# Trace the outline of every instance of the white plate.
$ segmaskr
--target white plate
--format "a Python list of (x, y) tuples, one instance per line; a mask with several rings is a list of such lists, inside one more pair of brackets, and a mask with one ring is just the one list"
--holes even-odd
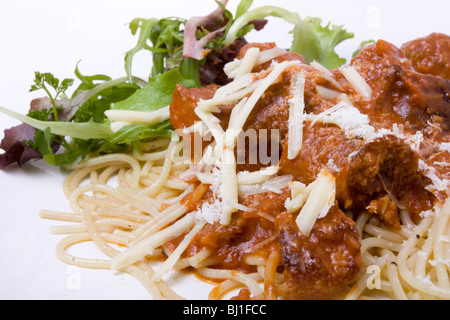
[[(74, 77), (75, 64), (81, 59), (79, 67), (83, 74), (103, 73), (115, 77), (124, 75), (123, 57), (125, 52), (134, 46), (136, 39), (129, 31), (127, 23), (136, 17), (145, 18), (175, 16), (187, 18), (208, 13), (217, 7), (213, 0), (186, 1), (182, 0), (151, 1), (133, 0), (91, 0), (67, 1), (45, 0), (37, 1), (24, 0), (20, 1), (1, 1), (0, 6), (0, 105), (26, 113), (32, 98), (42, 96), (41, 92), (28, 93), (34, 77), (33, 71), (50, 72), (60, 78)], [(40, 219), (38, 215), (40, 209), (67, 211), (69, 207), (62, 192), (62, 184), (65, 174), (58, 169), (50, 167), (41, 161), (26, 164), (22, 169), (13, 166), (0, 172), (0, 299), (148, 299), (149, 295), (135, 279), (121, 273), (73, 268), (62, 263), (54, 256), (55, 247), (60, 237), (50, 234), (49, 228), (57, 222)], [(435, 32), (450, 33), (448, 18), (450, 3), (446, 0), (436, 0), (425, 3), (419, 0), (397, 1), (316, 0), (312, 1), (286, 0), (271, 1), (255, 0), (252, 7), (273, 4), (298, 12), (302, 16), (319, 16), (326, 22), (342, 25), (355, 34), (355, 38), (347, 41), (337, 50), (348, 58), (361, 41), (368, 39), (384, 39), (398, 45), (406, 41)], [(249, 39), (262, 42), (275, 41), (280, 47), (290, 47), (290, 37), (287, 32), (291, 27), (277, 19), (273, 19), (259, 34), (252, 33)], [(192, 291), (192, 278), (183, 281), (177, 277), (172, 280), (180, 294), (192, 298), (205, 298), (205, 290), (196, 285)], [(139, 53), (133, 69), (136, 75), (145, 77), (150, 70), (149, 55)], [(17, 124), (15, 120), (0, 115), (0, 138), (4, 137), (3, 130)], [(238, 1), (230, 1), (228, 8), (234, 12)]]

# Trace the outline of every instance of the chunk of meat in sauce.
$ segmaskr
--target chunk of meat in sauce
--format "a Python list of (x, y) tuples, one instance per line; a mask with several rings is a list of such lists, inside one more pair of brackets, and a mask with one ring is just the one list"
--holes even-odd
[[(402, 208), (406, 208), (412, 214), (417, 214), (424, 210), (431, 208), (434, 196), (424, 188), (429, 183), (428, 179), (418, 173), (418, 157), (411, 149), (409, 145), (392, 135), (383, 136), (367, 143), (357, 138), (348, 138), (341, 129), (335, 126), (327, 126), (320, 124), (316, 124), (304, 132), (304, 139), (300, 153), (296, 158), (291, 160), (287, 158), (287, 142), (286, 140), (280, 162), (280, 174), (293, 174), (295, 179), (307, 184), (315, 180), (320, 171), (325, 168), (336, 177), (336, 198), (343, 208), (361, 211), (370, 205), (372, 200), (376, 200), (388, 194), (393, 197), (393, 201)], [(373, 212), (378, 214), (387, 225), (396, 228), (400, 226), (399, 218), (396, 210), (381, 210), (383, 206), (375, 206), (376, 202), (372, 203)], [(309, 128), (309, 122), (304, 127)]]
[(292, 97), (291, 87), (293, 78), (298, 72), (302, 73), (305, 79), (305, 110), (307, 113), (311, 112), (318, 113), (332, 107), (332, 103), (320, 97), (317, 93), (316, 85), (328, 86), (327, 80), (320, 76), (320, 72), (309, 66), (304, 65), (292, 66), (283, 73), (281, 81), (269, 87), (252, 110), (245, 125), (244, 129), (256, 129), (279, 130), (281, 142), (288, 135), (289, 113), (290, 106), (289, 102)]
[(372, 89), (371, 101), (367, 102), (353, 95), (355, 105), (360, 108), (361, 112), (368, 115), (372, 124), (377, 128), (392, 128), (393, 125), (403, 123), (406, 131), (413, 134), (419, 130), (424, 130), (432, 123), (436, 123), (445, 130), (450, 129), (450, 81), (433, 75), (420, 73), (415, 70), (403, 51), (392, 44), (379, 39), (376, 43), (366, 47), (351, 61), (351, 65), (362, 75)]
[[(282, 140), (287, 133), (289, 110), (289, 106), (288, 101), (290, 97), (288, 84), (290, 80), (291, 75), (287, 73), (283, 75), (283, 79), (269, 88), (261, 99), (257, 102), (244, 127), (244, 132), (255, 132), (258, 140), (258, 155), (266, 155), (270, 160), (275, 159), (278, 161), (280, 155), (276, 152), (282, 148), (272, 149), (272, 137), (273, 129), (278, 130), (279, 135), (273, 139)], [(211, 85), (201, 88), (188, 89), (180, 85), (177, 85), (170, 108), (171, 120), (172, 126), (176, 129), (180, 129), (189, 127), (200, 120), (194, 111), (199, 101), (212, 98), (219, 86), (215, 85)], [(249, 144), (247, 139), (244, 150), (238, 150), (245, 155), (244, 161), (238, 163), (238, 171), (255, 171), (260, 169), (262, 165), (260, 162), (255, 163), (250, 160)], [(256, 72), (262, 71), (269, 67), (271, 62), (275, 61), (279, 62), (297, 60), (304, 62), (303, 57), (297, 53), (287, 52), (286, 53), (256, 67), (253, 71)], [(229, 104), (218, 106), (219, 112), (213, 114), (220, 120), (221, 127), (225, 129), (228, 125), (230, 115), (234, 105)], [(256, 44), (252, 43), (244, 46), (239, 53), (238, 58), (242, 58), (248, 49), (255, 46), (259, 47), (262, 51), (276, 47), (274, 43), (268, 43)], [(259, 139), (261, 134), (268, 134), (268, 144), (263, 146), (259, 144)], [(191, 143), (191, 149), (192, 153), (196, 158), (200, 158), (198, 150)], [(199, 137), (191, 133), (189, 141), (198, 141)], [(211, 141), (203, 140), (202, 151)], [(259, 151), (261, 147), (265, 147), (263, 151)]]
[(280, 169), (280, 174), (291, 174), (294, 180), (309, 184), (315, 180), (322, 169), (326, 169), (336, 177), (336, 197), (345, 208), (351, 207), (352, 194), (348, 187), (347, 179), (348, 171), (348, 160), (350, 155), (361, 148), (365, 142), (359, 139), (349, 139), (339, 127), (335, 126), (328, 126), (317, 123), (311, 127), (311, 122), (305, 122), (302, 147), (298, 156), (293, 159), (288, 159), (288, 139), (286, 139), (283, 146), (283, 150), (279, 165)]
[[(187, 255), (192, 256), (204, 249), (209, 249), (212, 254), (208, 259), (215, 262), (211, 267), (239, 270), (245, 272), (256, 272), (255, 266), (247, 263), (246, 257), (256, 254), (265, 257), (275, 248), (279, 248), (284, 262), (280, 267), (285, 269), (285, 274), (291, 293), (291, 299), (327, 299), (343, 289), (353, 281), (361, 267), (360, 244), (354, 221), (346, 217), (336, 204), (330, 210), (326, 216), (318, 220), (308, 237), (302, 235), (297, 226), (292, 215), (286, 213), (284, 203), (291, 193), (286, 189), (280, 194), (273, 192), (244, 196), (239, 201), (250, 210), (236, 213), (233, 223), (226, 226), (218, 224), (208, 224), (193, 240), (187, 250)], [(212, 195), (209, 191), (204, 200), (212, 201)]]
[[(252, 272), (256, 271), (254, 265), (248, 265), (245, 258), (249, 255), (256, 253), (260, 253), (264, 256), (264, 250), (276, 241), (276, 234), (273, 223), (276, 216), (285, 210), (284, 203), (289, 195), (289, 191), (286, 189), (280, 194), (272, 192), (261, 194), (256, 194), (242, 197), (239, 202), (250, 210), (244, 212), (240, 211), (234, 214), (233, 221), (231, 224), (225, 226), (218, 223), (212, 224), (207, 224), (203, 230), (195, 237), (187, 251), (189, 257), (204, 249), (209, 249), (213, 254), (212, 258), (215, 262), (214, 267), (239, 270), (246, 272)], [(213, 202), (213, 196), (210, 191), (205, 196), (204, 201)]]
[[(348, 138), (341, 129), (333, 125), (327, 126), (318, 123), (310, 128), (305, 122), (303, 145), (299, 156), (292, 160), (287, 160), (287, 127), (290, 95), (287, 88), (290, 81), (290, 71), (283, 74), (281, 82), (270, 87), (254, 108), (244, 129), (279, 129), (284, 139), (280, 163), (280, 174), (292, 174), (295, 179), (308, 184), (314, 181), (321, 169), (327, 168), (336, 176), (337, 190), (336, 194), (337, 204), (331, 208), (327, 216), (318, 220), (310, 236), (306, 237), (300, 233), (292, 215), (285, 212), (284, 204), (289, 192), (278, 195), (273, 193), (243, 197), (239, 202), (252, 210), (244, 212), (240, 211), (233, 216), (233, 223), (228, 226), (218, 224), (208, 225), (196, 236), (187, 251), (190, 257), (204, 248), (211, 249), (215, 263), (213, 267), (237, 269), (247, 272), (254, 271), (254, 266), (248, 265), (245, 258), (255, 252), (261, 253), (279, 237), (286, 277), (293, 299), (326, 299), (340, 291), (353, 281), (361, 266), (359, 237), (352, 221), (339, 209), (338, 205), (346, 209), (367, 210), (379, 216), (388, 226), (399, 228), (398, 208), (405, 208), (412, 213), (418, 213), (432, 207), (434, 196), (424, 188), (430, 182), (418, 172), (418, 157), (407, 144), (394, 136), (386, 136), (366, 143), (361, 139)], [(366, 102), (356, 93), (337, 70), (332, 71), (336, 78), (357, 108), (369, 117), (372, 125), (377, 129), (383, 128), (392, 129), (393, 124), (401, 124), (409, 132), (414, 134), (418, 130), (429, 130), (428, 124), (439, 126), (441, 132), (448, 130), (450, 107), (448, 103), (449, 81), (433, 75), (419, 73), (406, 58), (403, 51), (384, 41), (379, 41), (361, 51), (351, 62), (373, 89), (372, 99)], [(201, 95), (209, 99), (218, 88), (213, 86), (197, 91), (178, 86), (171, 107), (171, 121), (174, 128), (186, 128), (198, 119), (194, 111)], [(315, 88), (317, 84), (333, 87), (308, 66), (303, 67), (307, 80), (305, 86), (305, 110), (309, 113), (317, 113), (330, 108), (333, 104), (318, 95)], [(221, 112), (217, 114), (224, 129), (233, 106), (220, 106)], [(271, 45), (259, 44), (260, 48), (272, 48)], [(247, 49), (255, 44), (244, 46), (241, 55)], [(444, 134), (432, 136), (439, 141)], [(302, 59), (290, 55), (285, 59)], [(246, 166), (237, 170), (249, 170)], [(256, 164), (255, 170), (262, 165)]]
[(430, 35), (407, 42), (400, 47), (405, 53), (406, 57), (410, 60), (414, 69), (421, 73), (439, 76), (450, 81), (450, 36), (440, 33), (431, 33)]
[[(393, 135), (387, 135), (365, 144), (357, 153), (352, 156), (349, 164), (347, 182), (349, 186), (353, 191), (353, 200), (360, 205), (361, 209), (370, 205), (378, 213), (388, 226), (399, 229), (400, 225), (399, 217), (392, 209), (393, 204), (386, 201), (386, 194), (390, 197), (390, 201), (396, 203), (399, 209), (405, 208), (413, 218), (418, 218), (419, 213), (432, 208), (435, 196), (425, 188), (430, 183), (429, 179), (418, 172), (418, 157), (404, 141)], [(380, 200), (375, 202), (372, 200)]]
[[(194, 111), (199, 101), (209, 99), (213, 97), (215, 92), (221, 86), (213, 84), (211, 84), (204, 87), (187, 89), (181, 85), (177, 85), (173, 95), (173, 100), (170, 106), (171, 124), (176, 129), (187, 128), (194, 124), (195, 122), (200, 120)], [(278, 57), (263, 64), (258, 67), (262, 70), (269, 66), (272, 61), (276, 61), (278, 62), (296, 60), (304, 61), (302, 56), (296, 53), (286, 52), (287, 53)], [(220, 118), (222, 126), (225, 127), (228, 123), (228, 118), (233, 106), (227, 105), (219, 106), (220, 112), (216, 115)], [(267, 50), (275, 47), (275, 43), (270, 43), (256, 44), (252, 43), (244, 46), (239, 53), (238, 58), (241, 59), (249, 48), (257, 46), (262, 50)]]
[[(254, 112), (245, 126), (245, 129), (239, 139), (240, 143), (235, 150), (235, 154), (238, 161), (237, 171), (255, 171), (260, 169), (262, 165), (259, 159), (264, 158), (272, 162), (277, 162), (280, 156), (279, 151), (281, 149), (271, 138), (275, 141), (279, 139), (277, 135), (272, 135), (271, 129), (276, 129), (284, 135), (287, 133), (287, 121), (288, 113), (287, 100), (286, 96), (280, 93), (287, 90), (283, 84), (279, 84), (274, 86), (257, 104), (256, 109), (258, 110), (263, 109), (262, 116), (253, 116), (259, 112)], [(170, 108), (170, 120), (173, 127), (179, 133), (186, 143), (190, 145), (190, 150), (192, 158), (200, 160), (203, 154), (204, 149), (213, 141), (213, 137), (202, 137), (197, 133), (184, 133), (182, 129), (190, 127), (200, 120), (195, 111), (197, 105), (200, 100), (204, 100), (211, 99), (219, 86), (214, 85), (198, 88), (188, 89), (178, 84), (173, 94), (173, 98)], [(219, 120), (223, 129), (226, 130), (229, 120), (230, 115), (234, 105), (218, 105), (220, 111), (214, 114)], [(265, 134), (268, 138), (260, 140), (261, 134)], [(267, 141), (267, 145), (261, 145), (259, 141)], [(258, 155), (257, 160), (253, 160), (255, 154)], [(263, 165), (270, 165), (274, 163), (266, 163)], [(252, 150), (250, 145), (257, 148)], [(254, 155), (249, 151), (254, 150)], [(281, 108), (282, 110), (283, 116), (281, 116)], [(272, 144), (276, 147), (272, 149)], [(249, 131), (246, 129), (254, 129)]]
[(317, 220), (309, 236), (303, 236), (294, 220), (294, 216), (286, 212), (278, 216), (275, 223), (280, 239), (282, 259), (285, 269), (284, 274), (292, 299), (301, 300), (328, 299), (341, 292), (354, 281), (362, 266), (362, 261), (360, 249), (359, 235), (355, 227), (355, 222), (346, 216), (335, 204), (330, 209), (326, 216)]
[(202, 156), (204, 148), (211, 142), (201, 136), (197, 133), (184, 133), (182, 129), (191, 127), (191, 126), (200, 121), (200, 119), (195, 112), (195, 108), (200, 100), (206, 100), (212, 98), (215, 92), (221, 86), (215, 85), (209, 85), (204, 87), (188, 89), (178, 83), (172, 96), (173, 99), (169, 107), (170, 113), (170, 121), (172, 126), (190, 147), (191, 157), (196, 160), (200, 160)]
[(215, 92), (221, 86), (215, 85), (209, 85), (204, 87), (188, 89), (178, 83), (172, 97), (173, 99), (170, 105), (170, 119), (173, 129), (180, 129), (187, 128), (195, 124), (195, 122), (200, 121), (200, 119), (194, 111), (199, 101), (209, 99), (213, 97)]

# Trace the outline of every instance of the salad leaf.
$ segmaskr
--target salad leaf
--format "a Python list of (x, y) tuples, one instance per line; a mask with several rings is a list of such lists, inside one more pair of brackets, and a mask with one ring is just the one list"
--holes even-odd
[(298, 14), (276, 6), (263, 6), (243, 13), (231, 24), (227, 30), (224, 42), (225, 46), (229, 45), (241, 35), (242, 29), (252, 21), (270, 16), (281, 18), (294, 25), (293, 33), (293, 41), (290, 50), (298, 53), (302, 55), (308, 63), (314, 61), (316, 61), (328, 68), (336, 68), (347, 62), (335, 52), (335, 47), (344, 40), (355, 36), (347, 31), (342, 27), (333, 25), (330, 29), (330, 24), (324, 27), (321, 26), (321, 19), (317, 18), (311, 18), (301, 19)]
[[(354, 34), (347, 32), (342, 26), (330, 25), (330, 22), (325, 26), (321, 25), (322, 21), (319, 17), (311, 18), (309, 17), (305, 19), (315, 36), (318, 47), (317, 51), (312, 56), (308, 55), (304, 57), (308, 63), (314, 60), (322, 64), (329, 69), (336, 68), (346, 63), (346, 59), (339, 56), (335, 51), (335, 47), (343, 41), (354, 37)], [(290, 50), (299, 52), (301, 49), (295, 47), (300, 44), (294, 42), (293, 46)], [(296, 36), (296, 41), (301, 41), (300, 36)], [(312, 44), (314, 42), (310, 41), (308, 42)], [(305, 45), (309, 44), (306, 41)]]
[(105, 123), (96, 123), (93, 121), (76, 123), (76, 122), (47, 121), (42, 121), (21, 114), (3, 107), (0, 107), (0, 112), (18, 120), (35, 128), (43, 131), (48, 128), (52, 134), (63, 136), (68, 136), (73, 138), (86, 139), (99, 139), (111, 137), (112, 133), (109, 125)]
[[(33, 142), (35, 137), (36, 129), (26, 124), (21, 124), (4, 130), (4, 137), (0, 144), (1, 149), (6, 151), (0, 155), (0, 168), (4, 168), (16, 162), (20, 166), (33, 159), (38, 159), (42, 158), (41, 153), (37, 150), (30, 146), (30, 142)], [(55, 153), (58, 149), (59, 145), (54, 145), (53, 150)]]
[(112, 104), (111, 109), (115, 110), (152, 111), (168, 106), (172, 100), (172, 95), (175, 90), (177, 84), (181, 84), (186, 87), (195, 87), (196, 85), (195, 81), (188, 79), (183, 79), (178, 69), (174, 69), (167, 72), (156, 76), (149, 79), (148, 83), (143, 88), (139, 89), (132, 95), (128, 97), (128, 98)]
[(125, 69), (128, 76), (129, 81), (132, 82), (132, 62), (135, 54), (142, 50), (148, 50), (152, 52), (156, 51), (156, 49), (151, 48), (147, 43), (150, 34), (153, 27), (157, 22), (157, 19), (147, 19), (135, 18), (130, 24), (130, 29), (132, 34), (135, 35), (140, 28), (140, 31), (137, 43), (135, 47), (127, 52), (125, 56)]
[(193, 17), (187, 21), (185, 28), (184, 34), (183, 55), (197, 60), (203, 60), (212, 50), (206, 46), (209, 42), (213, 41), (215, 37), (219, 35), (219, 33), (225, 30), (227, 21), (226, 20), (227, 16), (226, 15), (227, 12), (224, 8), (229, 0), (222, 0), (222, 3), (218, 2), (218, 8), (206, 16)]
[(236, 10), (235, 19), (239, 18), (239, 17), (247, 12), (250, 8), (253, 2), (253, 0), (242, 0), (238, 5), (238, 6)]
[[(22, 164), (31, 159), (42, 158), (50, 164), (59, 166), (73, 163), (78, 159), (82, 160), (87, 156), (94, 153), (105, 153), (120, 152), (131, 146), (138, 149), (138, 143), (143, 140), (159, 137), (170, 137), (173, 131), (168, 121), (152, 126), (135, 124), (125, 127), (114, 133), (110, 128), (110, 124), (104, 113), (110, 108), (112, 103), (123, 101), (131, 97), (140, 89), (136, 83), (129, 84), (126, 77), (112, 80), (105, 75), (82, 76), (77, 67), (75, 72), (81, 83), (71, 100), (64, 99), (62, 108), (77, 109), (73, 118), (65, 117), (65, 121), (52, 121), (50, 109), (45, 108), (46, 99), (42, 99), (41, 105), (42, 109), (30, 111), (27, 116), (0, 107), (1, 112), (19, 120), (24, 124), (12, 132), (15, 136), (20, 137), (19, 131), (23, 131), (28, 128), (34, 129), (28, 131), (34, 135), (26, 135), (27, 139), (23, 142), (18, 141), (12, 146), (4, 144), (7, 149), (7, 156), (1, 158), (5, 166), (15, 162)], [(150, 107), (157, 109), (170, 103), (172, 94), (177, 83), (183, 83), (188, 86), (193, 84), (188, 80), (183, 80), (177, 70), (173, 70), (162, 75), (152, 78), (144, 86), (148, 90), (139, 93), (132, 100), (145, 99), (149, 97), (141, 94), (151, 92), (158, 93), (157, 97), (150, 96), (150, 100), (157, 102)], [(61, 145), (65, 146), (63, 152), (55, 153)], [(133, 101), (128, 100), (130, 109), (134, 106)], [(66, 142), (64, 138), (71, 138), (71, 143)], [(143, 82), (134, 77), (135, 82)]]
[[(127, 52), (125, 58), (125, 69), (130, 82), (133, 82), (132, 75), (132, 62), (135, 54), (142, 50), (149, 50), (152, 54), (152, 72), (150, 76), (155, 76), (166, 72), (169, 68), (178, 67), (182, 61), (181, 49), (183, 45), (183, 32), (181, 28), (185, 23), (185, 19), (176, 18), (154, 19), (156, 18), (149, 19), (135, 18), (130, 24), (131, 33), (134, 35), (139, 31), (138, 41), (135, 47)], [(152, 47), (147, 43), (152, 42)]]
[(126, 99), (133, 95), (139, 88), (137, 85), (124, 82), (104, 89), (96, 95), (85, 102), (79, 108), (74, 115), (73, 120), (75, 122), (84, 122), (93, 121), (98, 123), (102, 123), (106, 120), (105, 111), (110, 109), (112, 104)]
[[(36, 99), (40, 101), (33, 104), (39, 107), (31, 110), (26, 116), (7, 109), (0, 107), (1, 112), (19, 120), (24, 123), (14, 130), (8, 131), (8, 139), (16, 137), (24, 140), (1, 145), (5, 148), (6, 154), (2, 159), (3, 167), (15, 162), (22, 164), (30, 159), (42, 158), (50, 164), (55, 165), (63, 165), (72, 163), (78, 159), (83, 159), (91, 153), (104, 153), (119, 152), (131, 146), (138, 148), (138, 142), (147, 139), (158, 137), (170, 137), (172, 130), (168, 121), (152, 126), (136, 124), (123, 128), (117, 132), (111, 131), (109, 121), (105, 115), (105, 111), (110, 109), (112, 104), (127, 100), (123, 107), (128, 103), (129, 109), (133, 109), (135, 102), (149, 98), (153, 103), (150, 108), (157, 109), (170, 103), (172, 95), (177, 83), (183, 83), (187, 86), (193, 85), (193, 81), (182, 79), (177, 69), (150, 79), (149, 84), (133, 76), (134, 83), (129, 83), (126, 77), (111, 80), (107, 75), (83, 76), (76, 65), (75, 74), (82, 81), (71, 99), (56, 100), (55, 103), (62, 105), (57, 109), (65, 116), (60, 118), (65, 120), (53, 121), (49, 99)], [(63, 151), (57, 154), (60, 144), (64, 147)], [(146, 90), (141, 90), (137, 83), (141, 84)], [(131, 99), (126, 100), (131, 97), (138, 91), (140, 92)], [(66, 142), (66, 138), (71, 138), (71, 143)], [(74, 113), (73, 117), (65, 114)], [(52, 87), (57, 84), (54, 80)], [(151, 92), (158, 95), (153, 96)]]
[(44, 159), (46, 159), (47, 158), (50, 162), (54, 156), (54, 152), (52, 146), (53, 145), (54, 145), (55, 136), (50, 132), (50, 128), (46, 128), (45, 130), (37, 130), (34, 137), (34, 141), (29, 144), (34, 148), (32, 149), (38, 150)]
[(69, 165), (81, 160), (85, 159), (86, 157), (97, 149), (97, 145), (96, 141), (82, 140), (75, 140), (72, 146), (61, 153), (50, 153), (43, 155), (43, 159), (50, 165), (59, 166)]
[[(111, 122), (104, 113), (108, 110), (154, 111), (169, 105), (177, 83), (189, 88), (215, 83), (222, 85), (231, 81), (223, 71), (225, 63), (235, 59), (240, 49), (247, 43), (244, 37), (252, 30), (261, 30), (267, 22), (266, 17), (271, 16), (280, 18), (294, 25), (291, 50), (302, 54), (308, 63), (315, 60), (329, 68), (337, 67), (346, 62), (335, 51), (336, 45), (354, 36), (341, 26), (322, 25), (319, 18), (301, 18), (298, 14), (276, 6), (267, 6), (251, 9), (254, 0), (241, 0), (234, 15), (226, 8), (228, 0), (214, 0), (219, 7), (206, 16), (185, 19), (173, 17), (161, 19), (152, 19), (135, 18), (129, 25), (132, 35), (138, 35), (137, 44), (125, 54), (125, 76), (115, 79), (103, 74), (83, 75), (76, 64), (75, 75), (80, 82), (70, 98), (65, 91), (74, 84), (74, 79), (65, 79), (61, 81), (52, 74), (36, 72), (30, 91), (43, 89), (48, 97), (41, 99), (25, 116), (0, 106), (0, 112), (19, 120), (23, 123), (5, 132), (5, 137), (0, 146), (7, 153), (0, 155), (1, 168), (16, 161), (21, 165), (30, 159), (42, 157), (50, 164), (59, 165), (70, 164), (89, 155), (120, 152), (130, 147), (139, 149), (139, 142), (158, 137), (170, 137), (173, 132), (169, 119), (152, 126), (136, 123), (122, 127), (116, 132), (111, 131)], [(132, 64), (135, 54), (142, 50), (150, 51), (152, 55), (152, 68), (147, 80), (142, 80), (132, 75)], [(65, 148), (62, 152), (56, 153), (61, 145)], [(65, 140), (70, 137), (70, 143)]]
[[(223, 79), (228, 79), (223, 72), (223, 65), (234, 59), (237, 54), (238, 50), (224, 50), (231, 45), (224, 45), (223, 41), (225, 32), (237, 18), (245, 13), (252, 4), (254, 0), (242, 0), (238, 6), (235, 17), (225, 8), (228, 0), (216, 1), (218, 5), (217, 9), (205, 16), (193, 17), (188, 20), (178, 18), (150, 19), (136, 18), (129, 25), (131, 32), (134, 36), (139, 33), (137, 45), (126, 53), (125, 60), (125, 69), (130, 82), (132, 82), (132, 62), (136, 53), (142, 50), (146, 50), (152, 52), (152, 70), (150, 78), (178, 68), (182, 78), (192, 80), (196, 87), (217, 81), (220, 85), (228, 82)], [(237, 34), (238, 45), (233, 46), (240, 49), (242, 43), (241, 38), (253, 29), (260, 30), (264, 27), (266, 20), (248, 22)]]
[(113, 145), (129, 145), (139, 141), (151, 138), (157, 138), (161, 137), (166, 138), (170, 138), (173, 132), (170, 122), (168, 120), (153, 126), (148, 126), (141, 124), (133, 124), (123, 127), (112, 136), (105, 141)]
[(173, 68), (178, 67), (183, 59), (181, 52), (184, 40), (183, 30), (181, 28), (186, 22), (186, 20), (178, 18), (165, 18), (159, 20), (153, 27), (148, 39), (152, 42), (154, 48), (165, 49), (161, 52), (153, 52), (153, 63), (151, 76), (155, 76), (163, 73)]
[[(31, 85), (30, 92), (42, 89), (46, 92), (50, 99), (53, 109), (53, 114), (56, 121), (58, 121), (58, 115), (56, 103), (56, 99), (62, 94), (64, 94), (67, 89), (73, 84), (74, 80), (72, 79), (65, 79), (61, 81), (52, 74), (50, 73), (45, 73), (35, 72), (34, 85)], [(54, 95), (50, 92), (49, 85), (55, 91)]]
[(78, 65), (79, 65), (80, 61), (76, 64), (75, 70), (74, 72), (76, 76), (81, 82), (72, 95), (72, 99), (73, 98), (79, 93), (82, 91), (87, 91), (92, 89), (96, 87), (97, 85), (94, 81), (102, 81), (104, 82), (112, 80), (109, 76), (101, 74), (94, 75), (90, 76), (84, 75), (80, 72)]
[[(32, 129), (37, 128), (34, 134), (33, 140), (29, 140), (23, 146), (15, 145), (10, 152), (16, 152), (22, 150), (15, 160), (1, 158), (3, 167), (19, 160), (21, 165), (28, 160), (42, 157), (49, 164), (58, 166), (71, 164), (78, 160), (82, 160), (87, 156), (94, 153), (103, 154), (121, 152), (130, 146), (132, 146), (139, 150), (139, 142), (148, 139), (161, 137), (170, 138), (173, 132), (170, 122), (168, 120), (152, 126), (148, 126), (141, 124), (133, 124), (123, 127), (116, 132), (112, 132), (108, 123), (96, 123), (92, 121), (79, 123), (73, 122), (66, 122), (44, 121), (34, 119), (20, 114), (2, 107), (0, 107), (0, 112), (4, 113), (23, 122), (22, 126)], [(65, 149), (62, 153), (54, 154), (59, 148), (55, 148), (60, 136), (73, 138), (71, 144), (64, 144)]]
[(103, 139), (91, 139), (87, 140), (79, 139), (75, 139), (70, 147), (62, 153), (54, 154), (47, 154), (42, 158), (50, 164), (58, 166), (69, 165), (82, 160), (89, 156), (115, 153), (122, 152), (131, 146), (139, 151), (140, 151), (139, 142), (148, 139), (160, 137), (170, 138), (173, 132), (170, 128), (170, 124), (168, 121), (151, 127), (139, 124), (132, 124), (124, 127), (107, 138)]
[(44, 108), (40, 110), (33, 109), (28, 112), (27, 116), (28, 116), (35, 119), (45, 121), (49, 121), (52, 119), (53, 115), (53, 110), (45, 108)]

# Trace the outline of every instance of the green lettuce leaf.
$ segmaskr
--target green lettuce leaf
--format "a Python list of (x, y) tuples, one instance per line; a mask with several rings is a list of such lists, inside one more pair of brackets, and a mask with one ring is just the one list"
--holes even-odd
[[(240, 15), (227, 29), (224, 41), (225, 46), (229, 45), (239, 37), (243, 28), (245, 28), (252, 20), (263, 19), (269, 16), (280, 18), (294, 25), (294, 29), (290, 32), (294, 35), (290, 51), (296, 52), (302, 55), (308, 63), (316, 61), (330, 69), (338, 67), (346, 63), (346, 59), (338, 55), (335, 50), (336, 46), (345, 40), (354, 37), (353, 33), (349, 33), (341, 26), (330, 25), (322, 26), (320, 18), (310, 18), (302, 19), (298, 14), (276, 6), (263, 6), (243, 13), (241, 9)], [(248, 3), (241, 8), (248, 9)]]
[(44, 121), (38, 120), (21, 114), (3, 107), (0, 107), (0, 112), (42, 131), (49, 130), (49, 132), (55, 135), (64, 136), (81, 139), (101, 139), (110, 137), (113, 134), (108, 123), (97, 123), (93, 121), (85, 122), (78, 122)]
[[(315, 41), (317, 44), (317, 51), (311, 56), (309, 55), (305, 56), (306, 61), (309, 63), (315, 60), (316, 61), (322, 64), (329, 69), (336, 68), (346, 63), (346, 59), (339, 56), (335, 50), (337, 45), (347, 39), (353, 38), (355, 34), (347, 32), (342, 26), (331, 25), (329, 22), (325, 27), (321, 25), (322, 21), (319, 17), (311, 18), (309, 17), (305, 19), (315, 36)], [(291, 50), (298, 52), (297, 45), (295, 42)], [(306, 45), (313, 44), (311, 40), (306, 41)], [(302, 41), (301, 35), (297, 37), (298, 41)]]
[(137, 18), (132, 20), (129, 27), (132, 34), (135, 35), (139, 32), (138, 40), (136, 46), (127, 52), (125, 58), (125, 69), (131, 83), (133, 82), (132, 75), (132, 62), (136, 53), (142, 50), (150, 51), (152, 55), (152, 69), (151, 76), (155, 76), (164, 73), (174, 66), (179, 66), (183, 58), (182, 54), (183, 38), (183, 32), (182, 28), (186, 21), (180, 18), (148, 19)]
[(120, 110), (143, 111), (150, 112), (170, 105), (172, 99), (172, 95), (175, 90), (177, 84), (181, 84), (188, 88), (196, 86), (195, 81), (183, 78), (177, 68), (164, 73), (150, 78), (147, 85), (139, 89), (131, 96), (121, 101), (111, 104), (111, 110)]

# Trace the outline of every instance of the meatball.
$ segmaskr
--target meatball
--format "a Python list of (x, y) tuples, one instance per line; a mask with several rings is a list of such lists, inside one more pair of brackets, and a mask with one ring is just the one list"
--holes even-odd
[(318, 219), (309, 236), (303, 236), (294, 220), (294, 216), (286, 212), (279, 215), (275, 221), (276, 230), (278, 231), (285, 277), (292, 299), (301, 300), (309, 300), (328, 299), (343, 290), (354, 281), (362, 266), (362, 260), (360, 252), (360, 246), (359, 235), (355, 227), (355, 222), (346, 216), (335, 204), (325, 217)]

